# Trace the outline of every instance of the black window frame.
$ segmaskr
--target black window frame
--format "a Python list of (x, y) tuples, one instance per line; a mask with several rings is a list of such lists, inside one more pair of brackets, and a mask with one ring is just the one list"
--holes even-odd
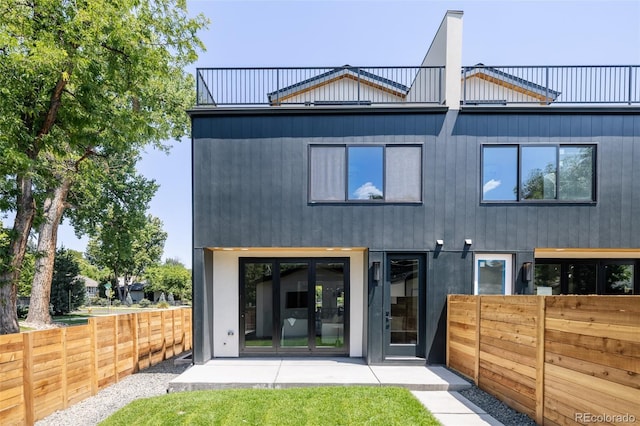
[[(424, 202), (424, 163), (424, 149), (422, 144), (410, 143), (405, 144), (401, 143), (376, 144), (372, 143), (366, 143), (362, 144), (309, 144), (308, 149), (308, 155), (307, 168), (308, 172), (307, 183), (307, 202), (311, 205), (329, 205), (333, 204), (342, 205), (348, 204), (353, 205), (363, 204), (368, 205), (422, 205)], [(387, 168), (386, 164), (387, 156), (387, 148), (404, 148), (420, 148), (420, 167), (419, 174), (420, 186), (419, 190), (420, 198), (418, 201), (409, 201), (387, 200)], [(350, 199), (349, 194), (349, 148), (366, 148), (369, 147), (383, 148), (382, 161), (383, 195), (381, 199)], [(345, 190), (343, 199), (339, 200), (315, 200), (311, 198), (312, 188), (312, 175), (311, 171), (312, 155), (313, 148), (326, 148), (344, 148), (345, 152), (344, 159), (345, 160), (343, 181)]]
[[(537, 144), (525, 143), (521, 144), (513, 143), (504, 144), (492, 143), (486, 143), (481, 145), (481, 149), (480, 156), (481, 160), (480, 169), (480, 200), (481, 204), (534, 204), (538, 205), (542, 204), (561, 205), (569, 204), (574, 205), (593, 205), (597, 204), (597, 159), (598, 143), (541, 143)], [(555, 199), (522, 199), (522, 193), (521, 171), (522, 169), (522, 149), (532, 147), (554, 147), (556, 150), (556, 166)], [(485, 200), (483, 190), (484, 180), (485, 148), (500, 148), (502, 147), (509, 147), (516, 148), (517, 152), (516, 176), (517, 192), (515, 200)], [(560, 165), (560, 148), (584, 148), (587, 147), (592, 147), (592, 172), (591, 191), (592, 195), (591, 200), (583, 200), (559, 199)]]
[[(640, 259), (626, 258), (628, 259), (614, 258), (541, 258), (535, 260), (535, 266), (539, 265), (555, 264), (560, 266), (560, 295), (576, 294), (568, 292), (569, 265), (586, 265), (591, 264), (596, 266), (596, 292), (589, 294), (600, 295), (615, 296), (621, 294), (611, 293), (607, 293), (605, 269), (608, 265), (633, 265), (633, 291), (632, 295), (640, 295)], [(531, 290), (535, 293), (535, 284), (532, 284)], [(536, 283), (534, 278), (531, 283)], [(535, 274), (535, 267), (534, 268), (534, 276)]]

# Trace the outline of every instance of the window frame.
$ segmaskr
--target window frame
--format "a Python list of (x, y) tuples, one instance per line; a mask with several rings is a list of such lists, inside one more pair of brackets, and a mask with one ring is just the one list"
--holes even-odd
[[(480, 196), (480, 204), (532, 204), (539, 205), (543, 204), (556, 205), (593, 205), (597, 204), (597, 158), (598, 144), (594, 142), (587, 143), (540, 143), (538, 144), (526, 143), (519, 144), (515, 143), (483, 143), (480, 147)], [(555, 172), (555, 198), (551, 199), (524, 199), (522, 196), (522, 180), (523, 148), (532, 148), (554, 147), (556, 151), (555, 154), (556, 167)], [(485, 158), (485, 148), (500, 148), (502, 147), (509, 147), (516, 148), (517, 153), (516, 172), (517, 194), (514, 200), (495, 200), (485, 199), (483, 190), (484, 182)], [(581, 200), (559, 199), (560, 189), (559, 190), (560, 178), (560, 149), (565, 148), (585, 148), (590, 146), (592, 150), (591, 190), (592, 196), (590, 200)]]
[(534, 278), (532, 284), (531, 290), (535, 295), (536, 291), (535, 280), (536, 266), (554, 264), (560, 266), (560, 295), (573, 295), (579, 293), (569, 293), (569, 265), (596, 265), (596, 289), (595, 293), (588, 293), (594, 295), (600, 295), (617, 296), (621, 294), (608, 293), (606, 286), (606, 273), (605, 268), (610, 265), (629, 265), (633, 267), (632, 295), (640, 295), (640, 259), (630, 258), (571, 258), (543, 258), (535, 259), (535, 264), (533, 268)]
[[(308, 144), (308, 150), (307, 173), (307, 203), (311, 205), (343, 205), (347, 204), (352, 205), (373, 205), (377, 204), (388, 205), (422, 205), (424, 202), (424, 150), (422, 144), (410, 143), (406, 144), (400, 143), (379, 144), (371, 143), (365, 143), (363, 144)], [(350, 198), (349, 189), (349, 148), (367, 148), (369, 147), (382, 148), (382, 191), (383, 195), (381, 199), (354, 199)], [(419, 200), (415, 201), (388, 200), (387, 181), (387, 148), (418, 148), (420, 160), (419, 179)], [(314, 148), (344, 148), (344, 171), (343, 182), (345, 191), (343, 199), (339, 200), (314, 200), (312, 197), (312, 152)]]

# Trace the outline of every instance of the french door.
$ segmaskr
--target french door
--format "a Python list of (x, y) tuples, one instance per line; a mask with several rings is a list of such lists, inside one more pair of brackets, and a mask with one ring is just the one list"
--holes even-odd
[(240, 331), (240, 346), (242, 354), (311, 354), (344, 355), (348, 354), (349, 264), (346, 258), (292, 259), (254, 259), (240, 259)]
[(406, 255), (387, 255), (384, 291), (384, 325), (385, 357), (424, 357), (426, 331), (425, 264), (425, 259), (423, 255)]

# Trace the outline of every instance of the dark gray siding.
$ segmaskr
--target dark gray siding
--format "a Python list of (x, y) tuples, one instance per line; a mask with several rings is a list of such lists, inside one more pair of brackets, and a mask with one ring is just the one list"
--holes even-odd
[[(445, 239), (444, 250), (462, 250), (465, 237), (473, 239), (472, 251), (530, 251), (537, 247), (640, 247), (640, 172), (633, 164), (640, 164), (640, 116), (607, 114), (475, 113), (450, 113), (446, 120), (443, 113), (331, 115), (194, 116), (194, 247), (235, 246), (362, 246), (374, 250), (432, 250), (436, 239)], [(485, 204), (480, 203), (480, 147), (486, 143), (597, 143), (597, 203), (578, 205), (547, 205)], [(324, 143), (338, 144), (381, 143), (418, 143), (423, 145), (424, 165), (424, 202), (420, 205), (314, 205), (307, 202), (308, 145)]]
[[(291, 113), (272, 109), (264, 114), (257, 112), (193, 114), (193, 148), (194, 270), (194, 292), (211, 302), (207, 289), (206, 266), (199, 247), (365, 247), (370, 250), (369, 262), (383, 260), (385, 252), (427, 252), (427, 336), (425, 356), (430, 363), (444, 363), (446, 294), (473, 292), (473, 252), (506, 252), (515, 254), (516, 292), (531, 292), (520, 279), (519, 265), (532, 261), (535, 247), (609, 248), (640, 248), (640, 169), (640, 120), (638, 110), (614, 110), (548, 111), (542, 110), (466, 110), (459, 113), (408, 109), (328, 114), (311, 111)], [(559, 143), (588, 143), (597, 145), (597, 202), (581, 204), (481, 204), (481, 145), (501, 143), (518, 144)], [(378, 144), (420, 144), (423, 148), (423, 203), (416, 205), (308, 204), (308, 148), (310, 144)], [(372, 363), (382, 362), (382, 288), (369, 283), (367, 330), (367, 360)], [(210, 332), (205, 321), (196, 325), (195, 338), (210, 346)], [(194, 359), (206, 360), (210, 347), (195, 349)], [(437, 256), (433, 253), (436, 239), (444, 239), (444, 247)], [(463, 252), (465, 238), (474, 240), (469, 252)], [(195, 314), (212, 319), (211, 312), (204, 308)]]

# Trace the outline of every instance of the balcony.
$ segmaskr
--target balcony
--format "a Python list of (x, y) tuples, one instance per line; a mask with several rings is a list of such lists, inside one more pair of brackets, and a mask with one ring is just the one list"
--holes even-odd
[[(445, 67), (361, 67), (346, 65), (338, 67), (254, 68), (200, 68), (196, 70), (198, 106), (242, 107), (287, 106), (429, 106), (445, 104), (444, 94), (446, 85)], [(461, 68), (460, 83), (460, 105), (556, 106), (561, 105), (640, 105), (640, 66), (488, 66), (479, 64)]]

